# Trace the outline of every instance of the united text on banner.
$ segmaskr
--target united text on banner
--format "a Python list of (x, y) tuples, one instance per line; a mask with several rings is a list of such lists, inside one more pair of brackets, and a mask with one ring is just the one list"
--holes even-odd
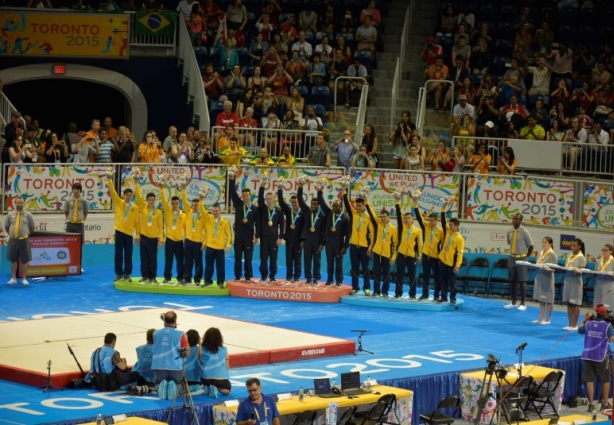
[(175, 195), (181, 197), (181, 193), (175, 188), (179, 183), (182, 174), (186, 174), (188, 185), (186, 189), (188, 199), (192, 200), (199, 197), (199, 192), (202, 187), (208, 188), (208, 194), (204, 201), (204, 207), (210, 208), (217, 203), (224, 209), (225, 201), (226, 177), (226, 167), (218, 166), (193, 166), (188, 165), (182, 166), (172, 165), (138, 166), (122, 166), (121, 179), (122, 188), (133, 187), (135, 183), (132, 173), (135, 167), (139, 167), (143, 175), (138, 182), (144, 199), (148, 193), (154, 193), (160, 202), (160, 187), (159, 180), (162, 173), (169, 180), (165, 185), (166, 194), (168, 199)]
[(61, 211), (65, 202), (72, 199), (72, 185), (79, 182), (83, 188), (82, 195), (88, 202), (89, 210), (111, 210), (111, 200), (104, 179), (106, 172), (104, 166), (95, 164), (87, 165), (74, 165), (62, 164), (57, 166), (53, 164), (47, 165), (22, 164), (9, 167), (7, 178), (8, 192), (6, 201), (8, 210), (14, 210), (14, 200), (20, 196), (25, 202), (25, 208), (30, 212), (53, 211)]
[(544, 179), (500, 176), (469, 176), (467, 186), (466, 216), (468, 220), (499, 222), (511, 222), (513, 215), (519, 213), (523, 215), (525, 223), (561, 226), (571, 226), (573, 222), (573, 207), (574, 183)]
[[(419, 203), (419, 207), (422, 213), (439, 212), (443, 203), (444, 198), (450, 196), (458, 196), (459, 186), (459, 174), (434, 174), (402, 171), (384, 170), (374, 170), (361, 168), (349, 170), (352, 180), (351, 193), (356, 194), (366, 186), (370, 188), (369, 200), (373, 208), (377, 211), (385, 209), (392, 215), (396, 215), (395, 208), (395, 202), (393, 194), (398, 191), (411, 191), (422, 190), (422, 196)], [(411, 208), (411, 199), (407, 196), (402, 199), (402, 208)], [(449, 209), (454, 217), (458, 211), (458, 204), (457, 202)]]
[(610, 185), (593, 183), (586, 183), (584, 186), (584, 200), (582, 220), (582, 226), (586, 228), (597, 229), (601, 229), (614, 230), (614, 185)]
[(87, 14), (65, 13), (13, 12), (3, 12), (2, 20), (4, 27), (0, 34), (0, 39), (3, 53), (9, 55), (46, 56), (85, 57), (128, 58), (128, 47), (129, 15), (119, 14)]

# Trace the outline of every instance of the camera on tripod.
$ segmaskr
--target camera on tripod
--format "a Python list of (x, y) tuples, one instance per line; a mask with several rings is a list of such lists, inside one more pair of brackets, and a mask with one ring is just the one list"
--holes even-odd
[[(614, 327), (614, 312), (606, 309), (607, 314), (601, 318), (605, 321), (613, 325)], [(588, 313), (589, 317), (589, 320), (593, 320), (597, 319), (598, 316), (596, 311), (591, 309)], [(606, 307), (601, 304), (597, 306), (597, 310), (601, 308), (605, 309), (605, 308)]]
[(495, 373), (499, 379), (504, 379), (508, 372), (502, 365), (499, 359), (497, 359), (493, 354), (488, 354), (487, 363), (487, 371), (490, 373)]
[(184, 358), (188, 357), (188, 348), (180, 348), (178, 349), (179, 357)]

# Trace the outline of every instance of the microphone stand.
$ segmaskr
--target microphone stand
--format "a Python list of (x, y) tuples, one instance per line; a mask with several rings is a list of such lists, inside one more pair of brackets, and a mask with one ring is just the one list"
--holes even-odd
[(523, 348), (521, 344), (516, 350), (516, 353), (519, 357), (518, 370), (517, 368), (518, 374), (518, 379), (520, 380), (522, 377), (523, 354), (524, 349), (526, 346), (526, 344)]
[(58, 390), (62, 391), (62, 388), (56, 387), (52, 385), (51, 376), (51, 367), (52, 363), (50, 359), (47, 363), (47, 372), (48, 370), (47, 379), (45, 385), (37, 387), (43, 390), (43, 393), (46, 393), (47, 391)]

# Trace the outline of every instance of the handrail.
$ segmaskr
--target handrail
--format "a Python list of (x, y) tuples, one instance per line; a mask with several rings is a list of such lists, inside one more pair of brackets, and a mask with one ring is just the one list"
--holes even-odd
[(400, 76), (401, 70), (401, 62), (399, 57), (397, 57), (391, 92), (391, 105), (390, 124), (390, 128), (394, 128), (394, 121), (396, 117), (396, 106), (401, 75)]
[[(424, 82), (424, 83), (420, 90), (423, 90), (423, 94), (421, 98), (422, 102), (419, 106), (419, 112), (422, 119), (416, 123), (420, 138), (423, 134), (424, 119), (426, 112), (427, 93), (428, 95), (427, 88), (429, 83), (438, 82), (448, 84), (453, 84), (449, 80), (429, 79)], [(453, 98), (450, 103), (450, 113), (454, 105)], [(441, 95), (445, 97), (445, 92)], [(454, 94), (451, 95), (454, 96)]]
[(343, 79), (344, 80), (361, 80), (365, 83), (363, 84), (368, 84), (367, 80), (363, 77), (354, 76), (356, 77), (348, 76), (340, 76), (335, 79), (334, 84), (334, 112), (336, 115), (337, 111), (337, 89), (338, 81)]
[[(409, 27), (412, 23), (413, 13), (411, 12), (412, 8), (411, 4), (407, 7), (405, 15), (403, 28), (401, 34), (401, 47), (400, 52), (401, 64), (405, 63), (405, 53), (407, 46), (409, 42)], [(411, 3), (414, 3), (414, 0), (412, 0)]]
[(187, 27), (180, 20), (179, 29), (179, 51), (178, 49), (179, 58), (183, 64), (183, 77), (188, 85), (188, 98), (187, 102), (193, 104), (193, 111), (194, 115), (192, 121), (194, 122), (198, 121), (198, 126), (201, 131), (209, 131), (210, 127), (210, 119), (206, 95), (200, 70), (193, 47), (191, 43)]
[(361, 91), (361, 96), (357, 114), (356, 119), (355, 132), (354, 136), (354, 140), (359, 140), (359, 137), (363, 134), (367, 108), (369, 84), (363, 84)]

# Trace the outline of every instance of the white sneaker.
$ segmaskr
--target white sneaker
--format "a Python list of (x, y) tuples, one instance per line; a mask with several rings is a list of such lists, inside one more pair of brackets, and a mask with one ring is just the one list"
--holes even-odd
[(509, 309), (518, 308), (518, 306), (514, 304), (510, 304), (512, 303), (506, 305), (502, 308)]
[(543, 322), (543, 320), (539, 319), (535, 319), (537, 320), (534, 320), (530, 323), (537, 324), (542, 324)]
[(29, 281), (28, 283), (27, 279), (23, 278), (25, 279), (22, 279), (22, 284), (25, 286), (29, 285)]
[(17, 282), (17, 280), (13, 278), (12, 278), (6, 283), (10, 285), (18, 283)]
[(570, 326), (569, 331), (577, 331), (578, 329), (578, 327), (576, 326), (575, 327), (571, 327)]
[(544, 325), (550, 325), (551, 322), (549, 321), (543, 320), (545, 321), (543, 321), (539, 324)]
[(566, 326), (562, 328), (563, 330), (568, 331), (572, 328), (570, 326)]
[(526, 310), (526, 306), (524, 305), (520, 305), (519, 307), (518, 305), (518, 310), (520, 311), (524, 311)]

